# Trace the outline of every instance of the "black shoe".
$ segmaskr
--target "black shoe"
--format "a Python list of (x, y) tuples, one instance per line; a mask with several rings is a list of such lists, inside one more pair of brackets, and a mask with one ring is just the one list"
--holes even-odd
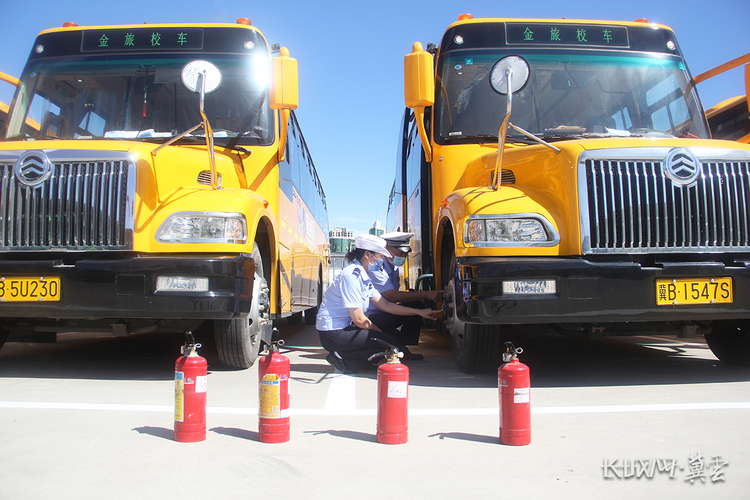
[(424, 356), (420, 354), (413, 353), (407, 348), (409, 347), (404, 347), (403, 351), (404, 355), (402, 359), (410, 361), (419, 361), (424, 359)]
[(345, 363), (344, 361), (336, 351), (332, 351), (326, 356), (326, 361), (341, 373), (348, 374), (354, 373)]

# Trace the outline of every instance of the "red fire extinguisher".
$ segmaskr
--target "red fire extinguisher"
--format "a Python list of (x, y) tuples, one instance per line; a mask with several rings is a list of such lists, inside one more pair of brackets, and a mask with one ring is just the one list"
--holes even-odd
[(503, 355), (504, 364), (498, 369), (498, 381), (500, 405), (500, 443), (508, 445), (529, 445), (531, 439), (530, 398), (530, 378), (529, 367), (518, 360), (518, 354), (523, 352), (523, 348), (515, 348), (511, 342), (506, 342), (506, 351)]
[[(259, 361), (259, 441), (266, 443), (280, 443), (290, 441), (290, 418), (289, 414), (290, 398), (289, 378), (290, 374), (290, 362), (288, 358), (279, 352), (279, 346), (283, 345), (284, 341), (279, 339), (273, 341), (268, 353)], [(278, 330), (274, 328), (272, 338), (277, 338)]]
[(377, 371), (378, 389), (377, 430), (376, 438), (377, 442), (385, 444), (402, 444), (408, 441), (408, 391), (409, 371), (408, 367), (399, 361), (404, 355), (398, 348), (378, 339), (374, 339), (386, 346), (386, 351), (369, 357), (370, 362), (379, 356), (385, 356), (387, 361), (379, 366)]
[(202, 344), (196, 344), (192, 332), (186, 332), (186, 344), (181, 348), (182, 356), (175, 362), (175, 393), (174, 440), (180, 442), (194, 442), (206, 440), (206, 406), (207, 384), (207, 363), (206, 359), (198, 355), (196, 351)]

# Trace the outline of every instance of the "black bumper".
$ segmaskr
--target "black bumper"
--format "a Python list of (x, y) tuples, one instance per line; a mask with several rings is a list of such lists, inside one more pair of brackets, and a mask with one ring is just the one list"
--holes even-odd
[[(513, 259), (492, 258), (458, 258), (454, 277), (458, 318), (467, 323), (516, 324), (591, 323), (642, 321), (708, 321), (712, 320), (750, 318), (750, 260), (733, 262), (731, 266), (716, 262), (662, 262), (647, 266), (632, 262), (595, 262), (580, 258)], [(656, 305), (656, 280), (668, 278), (713, 278), (732, 277), (733, 303), (665, 306)], [(535, 296), (503, 294), (502, 282), (506, 280), (524, 280), (555, 279), (558, 287), (555, 294)]]
[[(60, 301), (0, 302), (0, 317), (25, 318), (91, 319), (102, 318), (141, 319), (151, 318), (166, 319), (232, 319), (247, 316), (250, 312), (255, 264), (250, 254), (216, 255), (185, 254), (164, 256), (132, 255), (109, 259), (88, 259), (84, 256), (72, 263), (66, 263), (61, 260), (0, 260), (0, 276), (7, 278), (53, 276), (60, 276)], [(209, 292), (159, 292), (155, 290), (157, 276), (207, 277), (209, 281)]]

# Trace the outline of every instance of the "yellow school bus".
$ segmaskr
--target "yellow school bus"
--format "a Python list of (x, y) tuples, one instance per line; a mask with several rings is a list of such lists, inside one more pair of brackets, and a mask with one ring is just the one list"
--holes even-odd
[(150, 331), (181, 332), (192, 330), (215, 337), (221, 363), (243, 369), (254, 363), (262, 343), (270, 342), (273, 318), (302, 316), (312, 322), (327, 282), (328, 224), (325, 194), (294, 112), (298, 102), (297, 63), (286, 48), (271, 49), (260, 31), (245, 17), (232, 24), (157, 24), (80, 27), (71, 23), (39, 33), (17, 86), (0, 143), (0, 340), (47, 341), (66, 331), (104, 331), (119, 335)]
[(697, 84), (707, 80), (739, 66), (745, 64), (744, 70), (746, 94), (727, 99), (706, 110), (706, 115), (713, 138), (718, 139), (734, 140), (744, 143), (750, 143), (750, 108), (747, 103), (750, 95), (750, 64), (746, 64), (750, 59), (750, 53), (720, 65), (694, 77), (693, 82)]
[(415, 43), (404, 61), (406, 109), (400, 129), (396, 173), (386, 228), (415, 232), (408, 267), (408, 287), (413, 288), (419, 279), (432, 276), (433, 286), (445, 290), (442, 328), (451, 335), (455, 361), (463, 372), (483, 371), (495, 366), (499, 346), (511, 329), (521, 333), (542, 331), (595, 338), (605, 335), (672, 333), (687, 336), (703, 334), (720, 360), (748, 364), (750, 354), (750, 146), (734, 142), (712, 140), (703, 109), (672, 29), (643, 20), (633, 22), (527, 19), (477, 19), (464, 14), (448, 28), (438, 46)]

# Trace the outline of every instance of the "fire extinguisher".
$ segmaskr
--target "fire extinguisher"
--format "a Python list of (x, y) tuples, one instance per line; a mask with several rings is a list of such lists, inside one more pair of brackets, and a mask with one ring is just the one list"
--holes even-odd
[(182, 356), (175, 361), (175, 393), (174, 440), (180, 442), (194, 442), (206, 440), (206, 407), (207, 385), (207, 363), (206, 359), (198, 355), (196, 351), (202, 345), (196, 343), (191, 332), (186, 332), (186, 343), (181, 349)]
[[(282, 443), (290, 440), (290, 418), (289, 414), (290, 400), (290, 390), (289, 386), (290, 368), (290, 359), (279, 352), (279, 347), (284, 345), (284, 340), (279, 339), (272, 341), (268, 354), (263, 357), (259, 363), (259, 441), (266, 443)], [(274, 327), (272, 338), (277, 339), (279, 331)]]
[(500, 443), (508, 445), (529, 445), (531, 439), (530, 398), (530, 378), (529, 367), (518, 360), (518, 355), (524, 351), (521, 347), (517, 348), (510, 342), (506, 342), (506, 352), (502, 354), (504, 363), (498, 370), (498, 382), (500, 405)]
[(376, 438), (377, 442), (385, 444), (402, 444), (408, 441), (408, 391), (409, 371), (408, 367), (400, 362), (404, 354), (396, 347), (379, 339), (374, 339), (386, 347), (385, 352), (375, 354), (369, 358), (369, 362), (380, 356), (386, 356), (386, 362), (380, 365), (377, 371), (378, 390), (377, 431)]

